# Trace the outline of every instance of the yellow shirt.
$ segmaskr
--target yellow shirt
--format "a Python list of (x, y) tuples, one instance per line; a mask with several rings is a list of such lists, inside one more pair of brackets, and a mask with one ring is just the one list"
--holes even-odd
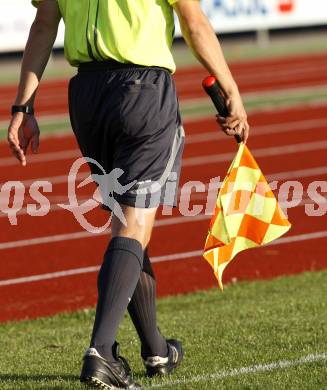
[[(166, 68), (174, 72), (175, 66), (171, 51), (174, 32), (174, 21), (172, 4), (179, 0), (57, 0), (65, 25), (65, 55), (70, 64), (76, 66), (80, 63), (94, 61), (104, 61), (108, 59), (113, 59), (119, 62), (137, 64), (147, 66), (158, 66)], [(33, 5), (37, 6), (43, 0), (32, 0)]]

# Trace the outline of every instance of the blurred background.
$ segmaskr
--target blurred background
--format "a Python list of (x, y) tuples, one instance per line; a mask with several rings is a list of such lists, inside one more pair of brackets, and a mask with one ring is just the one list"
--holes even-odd
[[(252, 127), (252, 135), (249, 144), (263, 171), (270, 181), (300, 180), (300, 187), (289, 187), (290, 193), (280, 199), (285, 202), (291, 197), (290, 216), (293, 225), (293, 238), (285, 241), (283, 247), (263, 248), (243, 255), (226, 270), (225, 281), (249, 280), (326, 267), (327, 259), (321, 254), (326, 240), (326, 225), (324, 187), (318, 188), (315, 202), (307, 191), (310, 182), (326, 179), (327, 168), (325, 164), (327, 105), (327, 3), (323, 0), (240, 0), (229, 1), (202, 1), (203, 8), (219, 36), (227, 59), (241, 91)], [(67, 203), (67, 176), (73, 162), (80, 154), (70, 127), (67, 104), (67, 86), (69, 78), (77, 71), (66, 63), (63, 53), (64, 28), (61, 24), (53, 53), (40, 86), (36, 102), (36, 113), (41, 129), (41, 143), (40, 154), (28, 157), (28, 165), (23, 170), (9, 153), (5, 140), (10, 108), (15, 96), (23, 50), (36, 10), (25, 0), (1, 0), (0, 27), (0, 170), (1, 184), (18, 179), (24, 186), (24, 193), (16, 188), (17, 205), (13, 204), (14, 188), (10, 191), (11, 201), (3, 187), (1, 194), (0, 230), (1, 272), (0, 282), (2, 310), (0, 316), (1, 321), (51, 314), (95, 305), (96, 298), (95, 279), (109, 233), (93, 234), (84, 231), (70, 212), (59, 207), (58, 203)], [(175, 75), (187, 137), (182, 178), (182, 185), (191, 180), (199, 180), (206, 184), (215, 176), (223, 178), (236, 149), (234, 143), (218, 131), (214, 118), (215, 111), (211, 102), (202, 90), (201, 82), (207, 73), (196, 61), (182, 39), (177, 25), (176, 38), (173, 49), (178, 69)], [(208, 193), (200, 194), (192, 191), (191, 204), (200, 204), (203, 209), (201, 214), (194, 217), (185, 217), (181, 211), (183, 199), (179, 199), (181, 208), (171, 211), (172, 217), (159, 216), (150, 250), (159, 276), (159, 296), (207, 288), (217, 284), (208, 266), (200, 257), (210, 217), (204, 210), (208, 197)], [(42, 192), (49, 200), (49, 212), (44, 216), (30, 215), (28, 204), (40, 206), (31, 192), (31, 184), (37, 180), (48, 181), (52, 183), (51, 193)], [(107, 219), (106, 213), (99, 209), (87, 214), (88, 221), (102, 227)], [(92, 196), (95, 186), (89, 185), (77, 191), (79, 201), (83, 202)], [(16, 207), (16, 226), (8, 217), (8, 209)], [(307, 217), (307, 207), (318, 210), (319, 217)], [(84, 165), (80, 176), (86, 177), (89, 169)], [(181, 238), (171, 243), (171, 231)], [(285, 247), (294, 259), (284, 259)], [(317, 240), (314, 254), (310, 250), (313, 240)], [(264, 255), (266, 262), (259, 262)]]
[[(194, 375), (200, 376), (201, 389), (234, 388), (326, 389), (326, 363), (327, 229), (327, 0), (203, 0), (202, 5), (220, 39), (226, 57), (243, 97), (251, 127), (248, 146), (269, 182), (277, 181), (276, 195), (293, 226), (287, 234), (270, 245), (240, 253), (224, 272), (225, 294), (220, 293), (211, 269), (201, 256), (216, 196), (216, 190), (210, 191), (208, 184), (214, 176), (223, 179), (237, 150), (234, 140), (225, 136), (217, 127), (214, 107), (200, 85), (207, 72), (200, 66), (184, 43), (177, 25), (173, 50), (177, 66), (175, 77), (186, 134), (181, 186), (190, 181), (200, 181), (205, 184), (205, 192), (182, 193), (177, 208), (158, 215), (149, 251), (155, 269), (159, 296), (174, 295), (158, 301), (161, 330), (182, 339), (188, 352), (187, 362), (178, 375), (179, 383), (172, 384), (174, 389), (199, 389), (200, 383), (190, 384)], [(36, 11), (27, 0), (0, 0), (0, 323), (1, 362), (0, 367), (0, 389), (78, 389), (79, 358), (88, 341), (97, 297), (96, 278), (110, 234), (108, 230), (95, 234), (89, 233), (77, 221), (72, 212), (62, 209), (59, 204), (68, 204), (68, 175), (73, 162), (81, 156), (69, 123), (67, 100), (68, 81), (77, 71), (65, 62), (63, 51), (64, 28), (61, 24), (55, 47), (38, 91), (35, 110), (41, 130), (40, 154), (28, 155), (26, 168), (21, 168), (8, 150), (6, 138), (11, 106), (15, 98), (23, 49)], [(316, 361), (310, 369), (298, 368), (254, 375), (230, 378), (221, 370), (290, 358), (291, 362), (270, 367), (292, 367), (303, 363)], [(145, 381), (139, 356), (137, 337), (130, 324), (124, 323), (120, 337), (135, 365), (141, 382)], [(108, 214), (98, 207), (84, 215), (88, 222), (101, 228), (108, 220)], [(80, 205), (92, 197), (95, 187), (92, 183), (77, 189), (76, 195)], [(78, 174), (78, 183), (90, 174), (85, 163)], [(45, 216), (40, 210), (41, 200), (48, 208)], [(214, 289), (176, 297), (175, 294), (206, 290)], [(191, 214), (193, 206), (200, 208), (200, 213)], [(40, 318), (35, 321), (13, 321)]]

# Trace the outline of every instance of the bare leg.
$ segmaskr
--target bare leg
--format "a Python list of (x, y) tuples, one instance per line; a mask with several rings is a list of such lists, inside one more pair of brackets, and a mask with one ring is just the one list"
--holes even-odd
[(145, 209), (136, 208), (128, 206), (121, 205), (127, 223), (126, 226), (114, 214), (112, 221), (112, 237), (124, 237), (134, 239), (140, 242), (144, 250), (148, 244), (150, 240), (151, 235), (155, 219), (157, 208)]

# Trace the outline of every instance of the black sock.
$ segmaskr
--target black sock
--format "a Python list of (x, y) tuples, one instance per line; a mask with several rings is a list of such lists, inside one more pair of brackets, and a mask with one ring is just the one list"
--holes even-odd
[(145, 249), (143, 264), (143, 273), (142, 271), (131, 301), (128, 306), (128, 310), (132, 320), (140, 338), (142, 345), (142, 357), (157, 356), (166, 357), (168, 353), (166, 340), (160, 333), (157, 326), (156, 315), (156, 282), (149, 258), (146, 250)]
[(105, 253), (103, 262), (98, 277), (98, 300), (94, 325), (91, 342), (91, 347), (95, 347), (100, 354), (109, 361), (113, 361), (112, 347), (115, 341), (117, 331), (139, 279), (143, 263), (143, 248), (138, 240), (122, 237), (114, 237), (111, 241)]

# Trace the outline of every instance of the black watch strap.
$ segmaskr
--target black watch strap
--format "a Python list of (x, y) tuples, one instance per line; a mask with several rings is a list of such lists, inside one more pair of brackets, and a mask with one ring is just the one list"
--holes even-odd
[(26, 105), (13, 105), (11, 109), (11, 114), (13, 115), (14, 113), (21, 112), (27, 114), (34, 115), (34, 108), (30, 106)]

